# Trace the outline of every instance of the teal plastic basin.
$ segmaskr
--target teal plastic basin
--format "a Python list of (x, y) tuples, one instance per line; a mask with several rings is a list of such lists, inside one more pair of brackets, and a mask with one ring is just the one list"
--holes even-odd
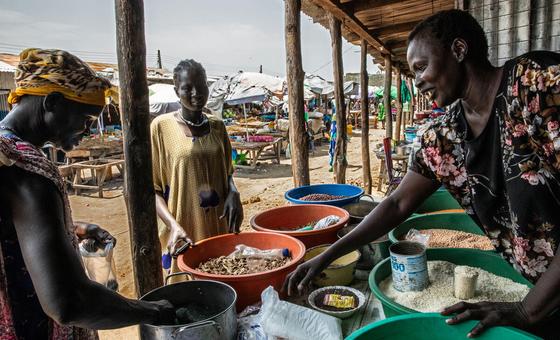
[(413, 216), (392, 230), (389, 234), (389, 238), (393, 243), (398, 241), (407, 234), (410, 229), (424, 230), (425, 229), (447, 229), (461, 231), (478, 235), (484, 235), (484, 233), (478, 225), (465, 213), (437, 213), (433, 214), (421, 215)]
[[(414, 313), (416, 314), (403, 315), (390, 318), (368, 325), (356, 331), (346, 338), (346, 340), (408, 340), (412, 339), (417, 340), (441, 340), (464, 339), (471, 329), (476, 325), (477, 321), (470, 321), (451, 326), (445, 323), (446, 317), (433, 313)], [(515, 340), (540, 339), (540, 338), (520, 330), (510, 327), (494, 327), (487, 330), (475, 339), (486, 340)]]
[[(427, 257), (428, 261), (438, 260), (451, 262), (457, 265), (465, 265), (479, 268), (500, 276), (508, 278), (516, 282), (532, 287), (533, 285), (519, 273), (507, 262), (495, 253), (473, 249), (435, 248), (427, 250)], [(379, 287), (379, 283), (391, 275), (390, 258), (387, 258), (376, 265), (369, 275), (369, 284), (370, 288), (376, 297), (381, 301), (386, 317), (408, 314), (419, 313), (395, 302), (384, 294)]]

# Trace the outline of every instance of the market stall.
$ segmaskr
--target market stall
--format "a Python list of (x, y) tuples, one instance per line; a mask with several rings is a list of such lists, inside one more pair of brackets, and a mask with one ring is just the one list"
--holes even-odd
[[(251, 162), (249, 168), (256, 169), (259, 161), (271, 159), (275, 160), (277, 164), (280, 164), (280, 160), (282, 143), (283, 138), (281, 137), (267, 139), (261, 142), (258, 135), (246, 141), (231, 141), (232, 148), (238, 152), (245, 152), (249, 155), (247, 161)], [(244, 167), (244, 165), (236, 164), (236, 167)], [(266, 151), (270, 151), (268, 155)]]

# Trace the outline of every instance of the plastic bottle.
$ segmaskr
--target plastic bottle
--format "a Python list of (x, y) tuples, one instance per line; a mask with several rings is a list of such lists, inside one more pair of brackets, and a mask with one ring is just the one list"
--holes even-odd
[(255, 259), (279, 259), (290, 256), (289, 249), (285, 248), (279, 249), (271, 249), (263, 250), (255, 248), (241, 244), (236, 246), (236, 250), (230, 254), (230, 257), (240, 258)]

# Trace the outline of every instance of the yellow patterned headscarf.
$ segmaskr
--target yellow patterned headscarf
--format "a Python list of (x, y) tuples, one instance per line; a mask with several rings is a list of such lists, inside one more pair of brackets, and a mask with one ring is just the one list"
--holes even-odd
[(16, 89), (9, 96), (9, 104), (16, 104), (23, 95), (31, 95), (44, 96), (54, 92), (59, 92), (67, 99), (87, 104), (102, 106), (106, 105), (106, 97), (116, 98), (115, 93), (107, 79), (100, 77), (82, 60), (70, 53), (62, 50), (29, 48), (20, 53), (20, 61), (15, 73)]

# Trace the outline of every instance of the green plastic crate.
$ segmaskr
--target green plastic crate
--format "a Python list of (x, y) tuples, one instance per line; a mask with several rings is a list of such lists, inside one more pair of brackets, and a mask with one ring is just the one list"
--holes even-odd
[[(470, 330), (476, 325), (477, 321), (469, 321), (456, 325), (451, 326), (445, 323), (445, 317), (432, 313), (417, 313), (393, 317), (366, 326), (356, 331), (346, 338), (346, 340), (408, 340), (412, 339), (417, 340), (441, 340), (464, 339)], [(487, 330), (475, 339), (486, 340), (517, 340), (540, 339), (540, 338), (520, 330), (509, 327), (494, 327)]]

